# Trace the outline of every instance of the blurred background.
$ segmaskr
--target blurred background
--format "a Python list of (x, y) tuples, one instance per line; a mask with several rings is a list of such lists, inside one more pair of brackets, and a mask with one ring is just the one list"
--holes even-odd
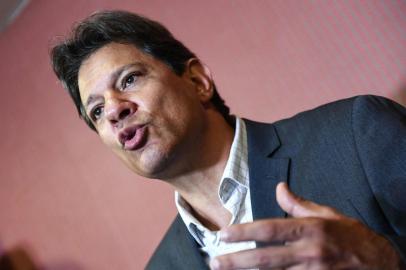
[(123, 9), (143, 14), (163, 23), (211, 68), (218, 88), (234, 114), (261, 121), (274, 121), (334, 100), (360, 94), (375, 94), (389, 97), (406, 105), (406, 1), (366, 0), (341, 1), (247, 0), (129, 0), (125, 1), (101, 0), (40, 0), (24, 1), (0, 0), (0, 258), (0, 269), (87, 270), (142, 269), (175, 215), (173, 191), (166, 183), (135, 176), (101, 143), (96, 135), (78, 117), (68, 94), (64, 91), (51, 70), (48, 53), (51, 46), (68, 33), (73, 24), (95, 11), (106, 9)]

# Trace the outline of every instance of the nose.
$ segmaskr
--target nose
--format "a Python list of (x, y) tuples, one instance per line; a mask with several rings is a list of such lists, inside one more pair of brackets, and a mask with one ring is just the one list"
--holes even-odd
[(117, 101), (112, 101), (105, 105), (105, 115), (108, 121), (115, 127), (119, 126), (123, 121), (130, 117), (135, 113), (137, 109), (137, 105), (131, 102), (127, 101), (123, 101), (115, 100)]

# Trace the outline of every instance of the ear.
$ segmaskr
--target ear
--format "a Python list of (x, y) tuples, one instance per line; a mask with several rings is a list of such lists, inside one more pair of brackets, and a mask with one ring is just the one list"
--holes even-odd
[(197, 94), (202, 103), (206, 103), (210, 101), (213, 95), (214, 87), (213, 81), (210, 69), (197, 58), (192, 58), (187, 61), (186, 68), (187, 74), (192, 83)]

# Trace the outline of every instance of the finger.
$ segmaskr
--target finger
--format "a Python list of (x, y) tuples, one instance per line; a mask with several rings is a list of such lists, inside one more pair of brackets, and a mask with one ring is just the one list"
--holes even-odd
[(228, 254), (219, 256), (213, 259), (210, 263), (211, 269), (216, 270), (247, 269), (260, 268), (273, 269), (283, 267), (289, 267), (301, 263), (303, 259), (298, 256), (296, 248), (293, 246), (284, 246), (280, 247), (270, 247), (255, 249), (246, 250)]
[(276, 190), (276, 198), (278, 203), (282, 209), (290, 215), (294, 217), (313, 217), (332, 218), (336, 218), (341, 217), (339, 213), (333, 209), (329, 207), (320, 205), (311, 201), (306, 200), (298, 196), (290, 191), (286, 183), (282, 182), (277, 185)]
[(273, 242), (295, 241), (307, 235), (311, 235), (313, 231), (313, 226), (317, 220), (310, 218), (302, 218), (298, 219), (291, 218), (287, 219), (267, 219), (255, 221), (255, 222), (233, 225), (221, 231), (220, 236), (221, 240), (228, 242), (250, 241)]

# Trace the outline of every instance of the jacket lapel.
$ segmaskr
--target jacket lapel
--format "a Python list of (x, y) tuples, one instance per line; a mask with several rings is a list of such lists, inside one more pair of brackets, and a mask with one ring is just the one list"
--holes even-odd
[(199, 251), (198, 245), (188, 231), (185, 225), (178, 214), (177, 216), (163, 239), (145, 269), (150, 270), (170, 270), (174, 269), (181, 270), (188, 270), (192, 269), (205, 270), (209, 269)]
[(176, 264), (176, 269), (183, 270), (197, 269), (202, 270), (207, 270), (209, 269), (202, 256), (199, 251), (199, 246), (187, 230), (186, 225), (185, 227), (183, 223), (179, 226), (182, 226), (182, 231), (178, 233), (178, 236), (174, 240), (177, 242), (179, 249), (177, 249), (180, 264)]
[[(281, 145), (274, 126), (270, 124), (257, 123), (249, 120), (244, 119), (247, 129), (248, 151), (248, 160), (250, 180), (251, 206), (252, 206), (253, 220), (269, 218), (282, 218), (286, 215), (276, 202), (275, 189), (277, 184), (282, 181), (288, 182), (289, 158), (277, 158), (273, 155)], [(180, 217), (178, 216), (172, 225), (164, 240), (162, 245), (158, 250), (157, 259), (152, 261), (147, 267), (148, 270), (177, 269), (183, 270), (190, 269), (209, 269), (199, 252), (196, 243), (188, 231)], [(258, 247), (264, 245), (261, 243), (257, 243)]]
[(281, 145), (274, 126), (270, 124), (257, 123), (249, 120), (244, 119), (247, 129), (248, 151), (248, 160), (250, 180), (250, 186), (252, 210), (254, 220), (268, 218), (280, 218), (286, 216), (277, 203), (276, 198), (276, 186), (280, 181), (288, 182), (289, 158), (276, 158), (272, 156)]

